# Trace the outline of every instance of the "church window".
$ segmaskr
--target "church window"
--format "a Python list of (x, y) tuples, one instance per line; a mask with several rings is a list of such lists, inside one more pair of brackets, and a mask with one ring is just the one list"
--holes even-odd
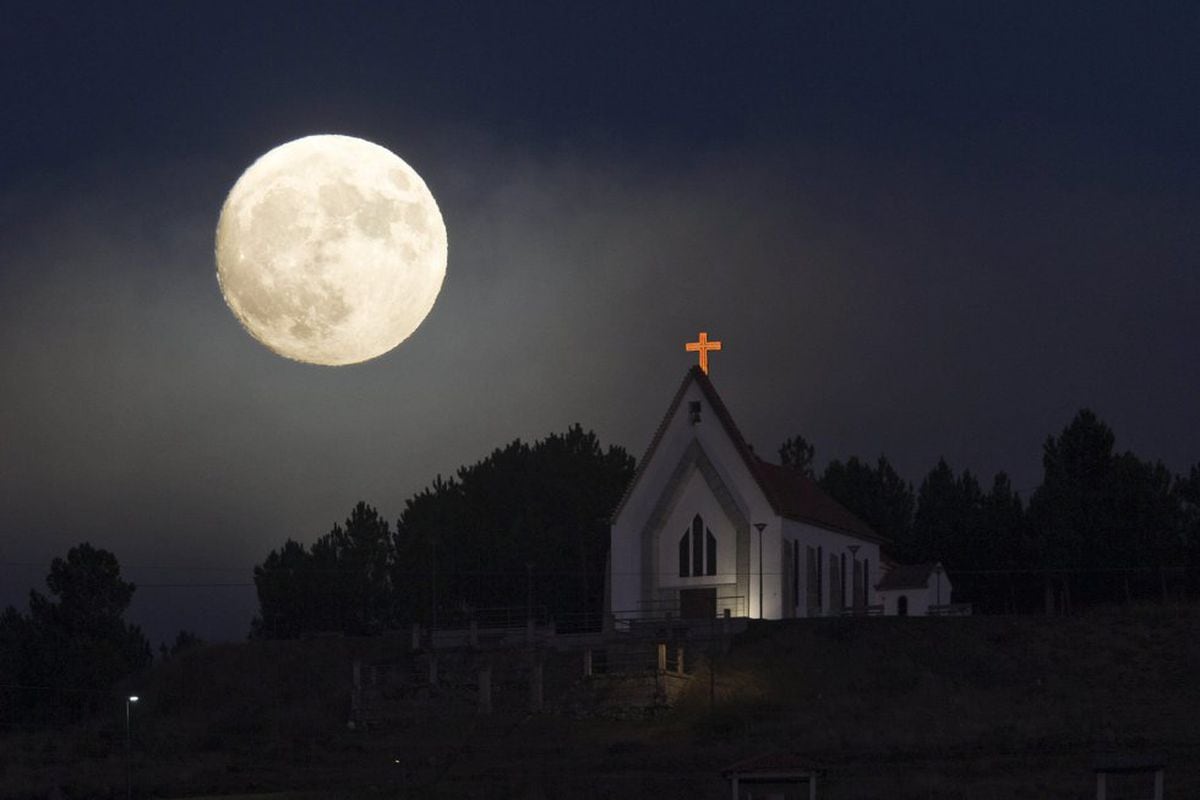
[(823, 591), (824, 585), (824, 569), (823, 548), (818, 545), (817, 552), (817, 568), (816, 575), (817, 597), (817, 608), (822, 610), (823, 606), (824, 593)]
[(870, 606), (870, 583), (869, 560), (864, 558), (862, 562), (863, 588), (863, 595), (862, 602), (864, 606)]
[(844, 553), (840, 554), (839, 578), (840, 607), (846, 608), (846, 588), (847, 584), (846, 577), (846, 557)]
[(697, 513), (689, 529), (685, 529), (678, 543), (679, 577), (713, 576), (717, 575), (717, 541), (711, 530), (705, 527), (702, 517)]
[(793, 544), (792, 553), (792, 596), (792, 602), (793, 608), (798, 608), (800, 604), (800, 570), (799, 547), (799, 541)]

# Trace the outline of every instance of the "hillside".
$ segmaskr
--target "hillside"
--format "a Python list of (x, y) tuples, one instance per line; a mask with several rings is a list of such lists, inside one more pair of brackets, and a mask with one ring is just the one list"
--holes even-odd
[[(444, 689), (412, 691), (393, 706), (389, 721), (369, 731), (347, 729), (353, 661), (387, 662), (418, 671), (402, 637), (243, 643), (205, 647), (160, 665), (135, 688), (143, 696), (133, 719), (135, 795), (164, 797), (289, 789), (315, 790), (318, 797), (726, 797), (721, 768), (743, 757), (774, 749), (801, 753), (828, 772), (822, 797), (956, 798), (1092, 796), (1091, 755), (1106, 750), (1168, 753), (1167, 790), (1173, 796), (1200, 795), (1200, 755), (1199, 608), (1149, 607), (1069, 617), (1008, 617), (808, 620), (754, 625), (715, 661), (715, 706), (710, 707), (708, 664), (701, 663), (673, 710), (616, 720), (581, 706), (579, 654), (550, 655), (546, 667), (547, 714), (524, 714), (520, 659), (496, 665), (496, 714), (476, 715), (472, 687), (450, 658), (443, 663)], [(124, 706), (114, 701), (114, 716), (62, 734), (43, 730), (10, 735), (2, 741), (4, 797), (43, 797), (51, 783), (60, 783), (69, 798), (123, 796)]]

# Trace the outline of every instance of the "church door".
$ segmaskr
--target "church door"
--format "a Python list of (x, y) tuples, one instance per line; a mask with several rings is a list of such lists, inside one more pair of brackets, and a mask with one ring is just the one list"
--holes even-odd
[(696, 589), (684, 589), (680, 591), (680, 616), (685, 619), (711, 619), (716, 617), (716, 588), (698, 588)]

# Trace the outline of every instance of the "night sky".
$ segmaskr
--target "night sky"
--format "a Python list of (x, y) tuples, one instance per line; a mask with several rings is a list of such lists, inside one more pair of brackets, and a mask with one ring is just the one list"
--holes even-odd
[[(1200, 459), (1197, 305), (1200, 300), (1200, 6), (1127, 3), (517, 3), (461, 4), (237, 3), (3, 4), (0, 34), (0, 603), (21, 605), (52, 559), (83, 539), (115, 552), (139, 588), (132, 614), (156, 643), (187, 627), (207, 638), (243, 638), (255, 607), (250, 568), (288, 537), (311, 543), (363, 498), (394, 522), (413, 492), (517, 437), (533, 440), (577, 422), (639, 457), (693, 357), (682, 348), (701, 329), (724, 342), (711, 376), (746, 436), (766, 456), (794, 432), (814, 442), (818, 460), (885, 454), (915, 485), (940, 457), (983, 478), (1006, 469), (1025, 499), (1041, 479), (1041, 444), (1086, 405), (1114, 428), (1119, 446), (1180, 472)], [(451, 243), (446, 284), (426, 323), (394, 352), (360, 365), (330, 369), (283, 360), (251, 339), (226, 307), (216, 282), (212, 240), (222, 200), (242, 170), (272, 146), (313, 132), (357, 135), (392, 149), (419, 171), (440, 203)]]

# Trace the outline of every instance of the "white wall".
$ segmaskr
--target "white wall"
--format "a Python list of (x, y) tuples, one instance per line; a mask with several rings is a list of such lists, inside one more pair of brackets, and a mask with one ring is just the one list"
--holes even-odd
[[(807, 547), (820, 548), (823, 559), (823, 574), (820, 615), (839, 613), (834, 607), (828, 560), (830, 555), (846, 555), (846, 607), (853, 607), (853, 578), (852, 557), (860, 561), (867, 560), (869, 596), (875, 602), (874, 584), (878, 582), (881, 574), (879, 548), (877, 544), (798, 521), (784, 520), (784, 536), (800, 546), (799, 595), (799, 606), (793, 614), (803, 616), (807, 613)], [(773, 607), (767, 606), (768, 617), (792, 616), (791, 608), (785, 609), (782, 604)], [(848, 548), (852, 545), (858, 545), (857, 553), (853, 555)]]
[(884, 608), (885, 616), (897, 615), (899, 599), (902, 595), (908, 598), (907, 616), (926, 616), (930, 607), (939, 604), (939, 595), (938, 582), (940, 578), (940, 604), (947, 605), (952, 604), (952, 586), (944, 571), (940, 576), (935, 572), (930, 574), (926, 586), (908, 589), (899, 589), (876, 592)]
[[(627, 499), (611, 530), (612, 611), (616, 612), (639, 608), (643, 603), (641, 575), (643, 566), (640, 536), (673, 473), (690, 444), (696, 440), (711, 461), (718, 475), (733, 496), (734, 503), (751, 523), (759, 521), (771, 523), (776, 517), (702, 391), (693, 380), (687, 388), (671, 420), (666, 424), (659, 445)], [(681, 498), (669, 512), (668, 533), (676, 527), (676, 511), (690, 520), (695, 511), (688, 512)], [(660, 574), (673, 573), (677, 582), (677, 554), (670, 549), (668, 560), (655, 570)], [(689, 405), (692, 400), (701, 402), (700, 422), (694, 425), (690, 422)], [(779, 525), (770, 524), (766, 545), (770, 547), (773, 538), (777, 552), (779, 544)], [(655, 556), (662, 562), (664, 554), (661, 542), (654, 547)], [(690, 490), (692, 479), (689, 475), (686, 492)], [(737, 555), (734, 551), (731, 563), (735, 565)], [(757, 531), (751, 537), (757, 545)], [(753, 545), (751, 559), (757, 558)]]
[[(658, 571), (658, 586), (684, 588), (730, 584), (736, 584), (736, 532), (733, 521), (724, 512), (698, 469), (693, 468), (681, 494), (664, 527), (657, 533)], [(678, 573), (678, 546), (680, 537), (686, 532), (690, 537), (693, 518), (697, 514), (701, 515), (708, 530), (712, 532), (717, 541), (718, 575), (680, 577)], [(725, 585), (718, 594), (732, 593), (732, 589)]]

